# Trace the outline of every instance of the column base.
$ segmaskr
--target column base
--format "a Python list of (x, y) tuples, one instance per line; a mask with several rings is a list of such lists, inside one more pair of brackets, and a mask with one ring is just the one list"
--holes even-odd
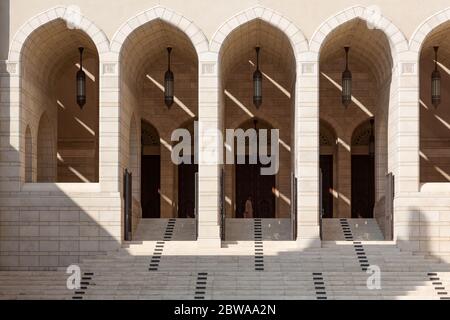
[(199, 226), (199, 235), (197, 241), (197, 246), (200, 248), (221, 248), (221, 246), (220, 227), (218, 226)]
[(322, 244), (320, 238), (316, 238), (318, 239), (297, 239), (296, 242), (296, 247), (299, 249), (318, 248), (321, 248)]
[(299, 226), (298, 229), (297, 234), (297, 238), (296, 242), (297, 244), (297, 248), (303, 249), (310, 248), (320, 248), (321, 246), (320, 231), (320, 227), (318, 226)]

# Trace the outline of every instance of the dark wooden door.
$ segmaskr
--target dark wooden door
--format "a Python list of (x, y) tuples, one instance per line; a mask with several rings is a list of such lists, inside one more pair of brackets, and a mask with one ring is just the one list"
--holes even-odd
[(142, 156), (141, 165), (141, 194), (142, 214), (143, 218), (160, 218), (160, 196), (159, 192), (160, 188), (160, 156)]
[(322, 208), (324, 212), (323, 218), (333, 218), (333, 197), (332, 193), (333, 185), (333, 155), (320, 155), (320, 168), (322, 172)]
[[(275, 175), (261, 175), (261, 168), (264, 167), (260, 164), (236, 164), (236, 218), (244, 218), (245, 204), (249, 196), (252, 196), (253, 206), (253, 214), (254, 218), (275, 218), (275, 200), (274, 189), (276, 185)], [(246, 163), (249, 162), (247, 157)]]
[(351, 172), (352, 176), (351, 180), (352, 184), (351, 190), (352, 218), (373, 218), (374, 200), (375, 187), (374, 178), (374, 158), (368, 155), (353, 155), (352, 157)]
[(198, 165), (194, 164), (193, 165), (194, 159), (192, 158), (191, 164), (182, 164), (178, 166), (178, 218), (195, 218), (195, 175), (198, 171)]

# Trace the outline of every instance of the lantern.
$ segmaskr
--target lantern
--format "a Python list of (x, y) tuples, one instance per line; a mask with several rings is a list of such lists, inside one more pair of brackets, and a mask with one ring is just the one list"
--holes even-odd
[(174, 102), (174, 75), (172, 71), (171, 70), (171, 56), (172, 48), (168, 46), (167, 50), (168, 54), (168, 69), (166, 73), (165, 72), (164, 83), (164, 99), (166, 106), (170, 109)]
[(434, 49), (435, 55), (435, 68), (433, 72), (432, 73), (431, 81), (432, 101), (433, 106), (436, 108), (438, 107), (441, 101), (441, 77), (440, 73), (438, 69), (438, 51), (439, 47), (435, 45)]
[(262, 103), (262, 79), (263, 77), (261, 72), (259, 68), (259, 59), (260, 47), (256, 47), (255, 50), (256, 50), (257, 58), (256, 71), (254, 72), (253, 79), (254, 90), (253, 101), (253, 102), (255, 106), (258, 110)]
[(345, 47), (346, 59), (346, 68), (342, 75), (342, 104), (347, 108), (350, 104), (352, 100), (352, 74), (348, 67), (348, 55), (350, 48), (351, 47)]
[(86, 74), (83, 69), (83, 56), (84, 48), (80, 46), (79, 50), (80, 56), (80, 66), (76, 76), (77, 99), (77, 103), (82, 110), (83, 108), (86, 103)]

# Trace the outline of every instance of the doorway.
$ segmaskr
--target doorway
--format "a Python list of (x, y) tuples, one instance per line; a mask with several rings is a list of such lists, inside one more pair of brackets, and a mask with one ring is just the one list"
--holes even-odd
[(161, 187), (161, 166), (160, 143), (159, 135), (155, 127), (143, 120), (141, 123), (141, 141), (142, 145), (141, 168), (141, 196), (142, 218), (146, 219), (157, 218), (161, 218), (161, 197), (160, 193)]
[(320, 155), (320, 167), (322, 174), (322, 200), (323, 218), (333, 218), (333, 197), (332, 193), (333, 187), (333, 155)]
[(351, 204), (352, 218), (373, 218), (374, 201), (375, 195), (374, 170), (374, 157), (367, 155), (352, 155), (351, 166), (352, 167), (351, 171), (351, 186), (352, 184), (351, 192), (352, 206)]
[(194, 163), (194, 157), (192, 156), (191, 160), (191, 164), (180, 164), (178, 167), (178, 218), (195, 218), (195, 207), (196, 203), (195, 198), (196, 194), (195, 189), (195, 185), (196, 173), (198, 173), (198, 165)]
[(275, 207), (275, 198), (274, 191), (276, 187), (276, 182), (275, 175), (261, 175), (261, 170), (264, 166), (260, 163), (254, 164), (249, 164), (249, 157), (247, 154), (245, 164), (236, 164), (236, 218), (244, 218), (245, 206), (247, 200), (251, 196), (253, 209), (253, 218), (276, 218)]
[(142, 215), (143, 219), (152, 218), (160, 218), (160, 197), (159, 193), (160, 187), (160, 156), (150, 155), (151, 156), (142, 155), (142, 172), (141, 193)]

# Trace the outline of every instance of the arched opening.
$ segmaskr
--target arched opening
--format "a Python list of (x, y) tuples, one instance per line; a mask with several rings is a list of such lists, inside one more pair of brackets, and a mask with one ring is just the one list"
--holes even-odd
[[(384, 238), (377, 222), (383, 219), (386, 213), (384, 204), (386, 176), (390, 170), (392, 160), (388, 156), (388, 128), (391, 106), (396, 101), (395, 91), (391, 87), (396, 84), (392, 79), (393, 58), (391, 52), (391, 45), (385, 33), (381, 30), (372, 28), (368, 23), (358, 17), (339, 26), (328, 34), (321, 47), (319, 63), (320, 89), (319, 94), (320, 118), (325, 120), (332, 119), (336, 144), (333, 156), (333, 218), (347, 219), (356, 218), (365, 218), (363, 223), (354, 221), (354, 226), (369, 225), (369, 233), (363, 228), (352, 230), (356, 239), (375, 240)], [(342, 101), (342, 75), (346, 65), (346, 58), (344, 47), (350, 47), (349, 56), (349, 68), (352, 73), (352, 93), (351, 102), (346, 108)], [(368, 142), (360, 135), (367, 132), (373, 133), (372, 158), (368, 153)], [(343, 233), (339, 221), (335, 222), (326, 222), (340, 229), (335, 234)], [(367, 185), (367, 193), (361, 194), (360, 183)], [(334, 240), (332, 230), (329, 235), (324, 235), (327, 240)], [(331, 164), (322, 163), (321, 167), (331, 168)], [(321, 132), (327, 132), (324, 123), (321, 127)], [(373, 130), (370, 124), (370, 119), (374, 119)], [(328, 198), (325, 189), (320, 192)], [(325, 218), (329, 218), (331, 214), (327, 213)], [(330, 228), (325, 228), (327, 233)], [(362, 123), (362, 127), (357, 127)]]
[(50, 121), (45, 112), (41, 117), (39, 122), (37, 144), (37, 182), (48, 183), (55, 182), (56, 178), (56, 168), (55, 164), (56, 160), (55, 145), (54, 137), (55, 137)]
[[(198, 59), (196, 51), (188, 36), (176, 27), (160, 19), (155, 19), (140, 26), (130, 33), (122, 45), (120, 56), (120, 116), (124, 123), (129, 123), (131, 115), (135, 115), (137, 123), (141, 122), (141, 141), (140, 176), (133, 175), (133, 181), (140, 181), (141, 190), (139, 199), (143, 218), (138, 227), (135, 240), (159, 239), (169, 220), (184, 217), (192, 217), (193, 209), (189, 199), (195, 194), (194, 181), (187, 186), (179, 183), (179, 168), (172, 160), (173, 143), (172, 134), (175, 130), (186, 127), (186, 123), (191, 124), (198, 115)], [(169, 68), (168, 46), (172, 48), (170, 56), (170, 69), (174, 76), (174, 103), (166, 106), (165, 95), (165, 75)], [(194, 223), (182, 232), (192, 240), (195, 234)], [(176, 226), (173, 237), (176, 237), (177, 230), (186, 226), (176, 219)], [(123, 158), (122, 169), (133, 165)], [(121, 146), (125, 153), (129, 147), (124, 141)], [(130, 128), (123, 126), (121, 130), (126, 133)], [(186, 172), (182, 168), (181, 175)], [(192, 175), (188, 169), (187, 175)]]
[[(450, 182), (450, 115), (448, 107), (450, 103), (450, 45), (448, 40), (450, 35), (450, 22), (445, 22), (436, 28), (428, 35), (423, 44), (420, 56), (420, 168), (420, 183), (441, 183)], [(435, 67), (435, 56), (434, 47), (439, 47), (438, 52), (437, 68), (441, 76), (440, 95), (440, 103), (437, 107), (433, 106), (432, 99), (431, 77)]]
[(33, 153), (33, 144), (31, 130), (29, 126), (27, 126), (25, 136), (25, 182), (30, 183), (34, 181), (35, 181), (35, 175), (33, 169), (34, 168), (33, 164), (34, 160)]
[[(261, 164), (251, 165), (237, 165), (228, 162), (223, 167), (223, 181), (225, 213), (227, 223), (225, 240), (237, 240), (250, 238), (249, 231), (253, 226), (254, 221), (234, 221), (234, 219), (244, 217), (246, 202), (252, 197), (247, 207), (252, 203), (253, 209), (252, 218), (262, 218), (263, 238), (275, 240), (291, 240), (290, 224), (292, 196), (291, 181), (294, 171), (295, 148), (294, 116), (296, 65), (294, 53), (289, 39), (281, 30), (260, 19), (255, 19), (238, 27), (224, 39), (219, 55), (220, 67), (219, 94), (219, 105), (221, 117), (220, 123), (225, 137), (228, 130), (247, 129), (254, 128), (253, 119), (266, 119), (257, 123), (257, 127), (279, 130), (278, 151), (276, 155), (279, 164), (277, 172), (262, 178), (256, 173)], [(252, 77), (256, 69), (257, 61), (256, 47), (260, 48), (259, 64), (262, 75), (262, 102), (260, 106), (254, 105), (254, 85)], [(260, 191), (252, 189), (254, 182), (240, 180), (244, 176), (256, 179), (265, 185)], [(224, 149), (224, 155), (229, 151), (230, 145)], [(235, 142), (227, 141), (227, 145)]]
[[(51, 151), (39, 149), (49, 146), (49, 142), (37, 144), (37, 152), (39, 164), (37, 182), (98, 182), (99, 153), (98, 145), (99, 111), (99, 88), (98, 84), (99, 68), (99, 59), (96, 47), (90, 38), (82, 31), (68, 28), (65, 22), (61, 19), (57, 19), (38, 28), (29, 36), (24, 44), (21, 54), (21, 121), (31, 127), (38, 127), (40, 114), (45, 113), (46, 121), (50, 122), (53, 132), (53, 143), (52, 155), (44, 159), (57, 159), (46, 164), (42, 163), (43, 159), (38, 156)], [(87, 101), (82, 109), (77, 105), (76, 82), (76, 75), (80, 66), (79, 47), (84, 47), (83, 68), (86, 73), (86, 93)], [(40, 168), (46, 167), (46, 173), (39, 172)], [(39, 130), (41, 137), (44, 133)]]

